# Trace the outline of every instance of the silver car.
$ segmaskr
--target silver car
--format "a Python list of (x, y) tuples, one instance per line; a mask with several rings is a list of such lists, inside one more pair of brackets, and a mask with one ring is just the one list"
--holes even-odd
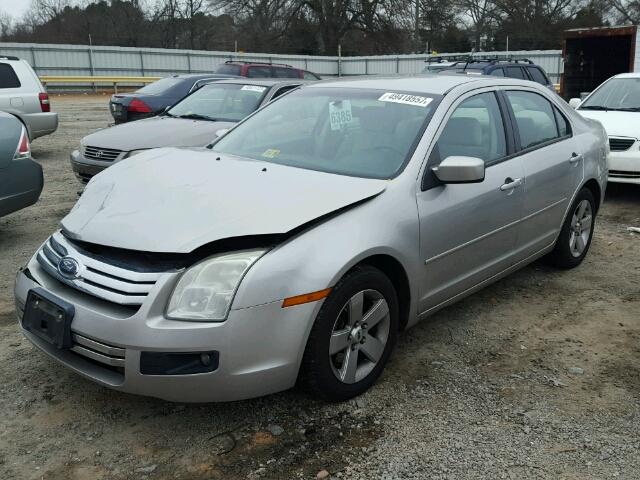
[(432, 77), (356, 79), (304, 86), (254, 113), (205, 150), (158, 149), (121, 162), (93, 179), (72, 211), (17, 276), (15, 298), (23, 334), (40, 349), (77, 373), (113, 389), (177, 401), (226, 401), (263, 395), (291, 388), (298, 380), (315, 394), (332, 401), (348, 399), (368, 389), (382, 372), (400, 331), (461, 298), (545, 255), (562, 269), (578, 266), (587, 253), (606, 185), (608, 144), (602, 125), (579, 116), (555, 94), (536, 84), (503, 78), (441, 75)]
[(27, 62), (16, 57), (0, 56), (0, 110), (9, 113), (18, 119), (24, 125), (31, 140), (52, 133), (57, 129), (58, 123), (57, 113), (51, 112), (51, 108), (48, 94), (34, 71)]
[(0, 111), (0, 217), (37, 203), (43, 187), (43, 174), (41, 166), (32, 159), (30, 145), (26, 129), (16, 118)]
[(96, 174), (122, 160), (136, 155), (149, 149), (169, 146), (182, 147), (203, 147), (215, 139), (220, 132), (224, 132), (248, 115), (277, 97), (298, 87), (304, 82), (299, 79), (234, 79), (222, 81), (215, 81), (196, 90), (159, 116), (121, 124), (92, 133), (82, 139), (80, 149), (72, 152), (70, 158), (72, 168), (76, 176), (82, 183), (86, 183)]

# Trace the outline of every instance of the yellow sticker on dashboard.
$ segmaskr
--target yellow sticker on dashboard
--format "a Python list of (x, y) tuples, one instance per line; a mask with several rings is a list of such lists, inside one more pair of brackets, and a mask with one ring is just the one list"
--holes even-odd
[(276, 158), (280, 154), (280, 150), (278, 149), (267, 149), (266, 151), (262, 153), (262, 156), (266, 158)]

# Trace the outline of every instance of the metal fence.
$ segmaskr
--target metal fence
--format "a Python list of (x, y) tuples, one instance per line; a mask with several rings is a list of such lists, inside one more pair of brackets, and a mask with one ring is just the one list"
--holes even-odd
[[(0, 43), (0, 55), (16, 56), (27, 60), (39, 75), (103, 75), (136, 76), (166, 76), (170, 74), (210, 72), (226, 60), (238, 60), (283, 63), (314, 72), (322, 76), (390, 74), (408, 74), (421, 72), (429, 55), (424, 54), (343, 57), (244, 53), (213, 51), (183, 50), (125, 47), (11, 43)], [(525, 57), (544, 68), (553, 82), (558, 83), (563, 64), (560, 50), (539, 51), (485, 52), (471, 54), (476, 56)], [(437, 54), (446, 57), (459, 54), (453, 54)]]

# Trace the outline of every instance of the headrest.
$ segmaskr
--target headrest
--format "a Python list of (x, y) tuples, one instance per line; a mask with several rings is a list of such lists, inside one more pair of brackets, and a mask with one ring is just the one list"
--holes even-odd
[(383, 107), (363, 107), (359, 116), (361, 129), (370, 131), (391, 133), (394, 128), (394, 119), (392, 114)]

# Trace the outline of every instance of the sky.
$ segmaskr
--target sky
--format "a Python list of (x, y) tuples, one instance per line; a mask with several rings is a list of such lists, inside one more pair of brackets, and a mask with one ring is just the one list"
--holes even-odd
[(0, 0), (0, 11), (5, 12), (12, 16), (15, 19), (21, 17), (28, 8), (30, 6), (31, 0)]

